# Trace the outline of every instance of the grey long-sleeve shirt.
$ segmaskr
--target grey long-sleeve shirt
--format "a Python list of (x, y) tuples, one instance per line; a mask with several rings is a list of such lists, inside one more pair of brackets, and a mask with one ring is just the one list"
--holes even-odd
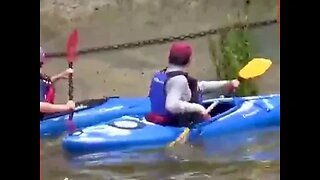
[[(188, 85), (188, 82), (186, 77), (182, 75), (180, 75), (172, 78), (167, 81), (166, 88), (166, 95), (167, 93), (165, 108), (172, 113), (177, 113), (194, 112), (198, 112), (200, 113), (205, 111), (205, 108), (201, 105), (196, 103), (192, 103), (188, 102), (191, 98), (191, 91)], [(231, 81), (199, 81), (198, 84), (198, 88), (203, 92), (209, 92), (217, 90), (227, 85)], [(167, 69), (167, 72), (178, 71), (186, 71), (182, 68), (174, 65), (169, 65)]]

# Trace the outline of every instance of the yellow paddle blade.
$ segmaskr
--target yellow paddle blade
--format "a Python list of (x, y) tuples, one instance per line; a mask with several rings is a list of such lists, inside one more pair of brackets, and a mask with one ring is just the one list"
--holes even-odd
[(272, 64), (272, 61), (268, 59), (262, 58), (254, 58), (245, 66), (241, 69), (239, 73), (239, 77), (243, 78), (244, 79), (249, 79), (254, 78), (261, 75), (265, 73)]
[(170, 147), (176, 146), (174, 145), (179, 142), (180, 143), (182, 144), (186, 142), (184, 141), (186, 141), (188, 136), (190, 132), (190, 129), (189, 128), (185, 128), (185, 129), (181, 135), (174, 141), (169, 144), (169, 148)]

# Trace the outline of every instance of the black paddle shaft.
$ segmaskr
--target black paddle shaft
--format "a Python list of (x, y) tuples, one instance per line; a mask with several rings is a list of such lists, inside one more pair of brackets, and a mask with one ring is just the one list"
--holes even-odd
[[(68, 78), (69, 82), (68, 84), (69, 88), (68, 94), (69, 96), (69, 100), (73, 100), (73, 74), (69, 74), (69, 80)], [(71, 62), (68, 64), (69, 68), (73, 69), (73, 63)]]
[[(68, 93), (69, 97), (69, 100), (73, 100), (73, 74), (69, 74), (69, 84), (68, 82), (69, 88), (67, 89), (69, 89)], [(72, 121), (74, 112), (73, 110), (69, 116), (69, 121)], [(71, 62), (68, 64), (69, 68), (73, 69), (73, 63)]]

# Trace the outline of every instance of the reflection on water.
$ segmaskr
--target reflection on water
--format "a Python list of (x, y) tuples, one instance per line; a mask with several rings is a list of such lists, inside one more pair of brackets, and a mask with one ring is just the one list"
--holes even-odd
[[(258, 178), (263, 179), (279, 179), (280, 163), (280, 132), (279, 127), (256, 132), (249, 132), (225, 136), (217, 137), (197, 145), (180, 145), (172, 149), (163, 149), (135, 152), (109, 152), (92, 154), (73, 157), (71, 156), (63, 156), (60, 148), (60, 144), (55, 141), (46, 141), (45, 144), (44, 158), (47, 163), (52, 165), (54, 160), (58, 167), (55, 168), (44, 165), (44, 173), (45, 177), (53, 177), (50, 179), (56, 179), (55, 172), (62, 173), (71, 178), (76, 179), (183, 179), (187, 178), (196, 179), (208, 179), (212, 178), (231, 179), (254, 179)], [(49, 174), (49, 168), (51, 169)]]
[(183, 145), (178, 145), (174, 148), (170, 148), (144, 151), (118, 151), (83, 155), (74, 157), (70, 156), (68, 158), (74, 162), (82, 162), (86, 165), (112, 165), (132, 163), (157, 163), (161, 161), (169, 162), (176, 161), (206, 161), (223, 162), (236, 161), (259, 160), (279, 160), (279, 142), (279, 127), (275, 128), (271, 128), (258, 131), (239, 133), (208, 139), (200, 144), (194, 145), (187, 144)]

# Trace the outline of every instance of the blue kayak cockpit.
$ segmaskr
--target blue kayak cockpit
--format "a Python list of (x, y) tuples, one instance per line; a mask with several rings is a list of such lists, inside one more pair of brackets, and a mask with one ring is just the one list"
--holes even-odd
[[(213, 118), (219, 115), (229, 111), (230, 110), (236, 107), (236, 103), (233, 101), (229, 102), (220, 102), (212, 109), (210, 113), (209, 113), (212, 118)], [(213, 102), (208, 102), (203, 104), (205, 108), (208, 108), (212, 103)]]

